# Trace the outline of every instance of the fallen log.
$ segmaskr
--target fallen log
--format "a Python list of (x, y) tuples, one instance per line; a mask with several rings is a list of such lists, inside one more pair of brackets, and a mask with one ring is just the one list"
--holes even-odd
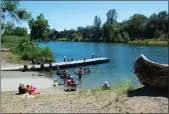
[(138, 78), (140, 82), (141, 83), (146, 86), (149, 86), (161, 88), (168, 88), (169, 74), (169, 68), (167, 64), (162, 64), (156, 63), (147, 59), (144, 55), (141, 54), (136, 60), (134, 64), (134, 72)]

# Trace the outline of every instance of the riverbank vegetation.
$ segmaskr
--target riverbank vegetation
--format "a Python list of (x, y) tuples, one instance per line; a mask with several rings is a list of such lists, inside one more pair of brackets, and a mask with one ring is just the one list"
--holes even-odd
[[(3, 47), (10, 48), (11, 50), (11, 54), (9, 51), (8, 54), (4, 54), (3, 57), (5, 59), (8, 61), (9, 57), (5, 57), (5, 55), (9, 55), (10, 53), (10, 57), (12, 57), (17, 58), (13, 61), (14, 60), (10, 61), (13, 63), (22, 61), (22, 63), (33, 60), (34, 59), (47, 59), (53, 62), (54, 61), (55, 61), (53, 54), (50, 48), (49, 47), (41, 48), (38, 45), (37, 40), (33, 39), (36, 37), (39, 38), (46, 38), (48, 34), (44, 29), (47, 26), (49, 26), (45, 19), (44, 19), (42, 14), (39, 15), (35, 21), (41, 22), (41, 24), (37, 30), (40, 32), (34, 31), (37, 23), (32, 23), (32, 18), (30, 13), (29, 13), (24, 9), (20, 9), (18, 8), (19, 4), (19, 1), (14, 1), (8, 0), (1, 3), (3, 4), (2, 7), (3, 13), (2, 18), (5, 20), (0, 24), (2, 25), (2, 29), (1, 31), (2, 35), (1, 42)], [(22, 21), (20, 20), (26, 21), (28, 22), (31, 30), (31, 35), (28, 34), (27, 28), (23, 27), (14, 27), (14, 20), (17, 22)], [(7, 13), (10, 14), (11, 14), (11, 18), (9, 18), (5, 17)], [(13, 20), (10, 19), (12, 18)], [(44, 22), (45, 24), (42, 23)]]
[[(55, 61), (53, 55), (53, 54), (50, 48), (49, 47), (41, 48), (38, 46), (38, 44), (33, 41), (31, 41), (29, 37), (10, 36), (2, 36), (2, 39), (1, 39), (3, 47), (10, 48), (11, 50), (11, 54), (9, 51), (7, 55), (9, 55), (9, 52), (11, 56), (15, 58), (16, 57), (17, 57), (16, 62), (12, 61), (12, 63), (18, 62), (21, 63), (18, 61), (23, 61), (23, 59), (26, 63), (27, 60), (27, 62), (32, 60), (36, 58), (37, 59), (41, 59), (41, 58), (45, 59), (47, 58), (48, 60)], [(7, 59), (5, 59), (10, 57), (5, 57), (4, 56), (5, 60), (10, 61)], [(12, 58), (11, 60), (13, 60)], [(25, 62), (21, 62), (23, 63)]]
[(168, 39), (166, 35), (165, 37), (161, 37), (156, 39), (147, 39), (141, 40), (129, 41), (128, 44), (135, 45), (155, 45), (164, 46), (168, 46)]

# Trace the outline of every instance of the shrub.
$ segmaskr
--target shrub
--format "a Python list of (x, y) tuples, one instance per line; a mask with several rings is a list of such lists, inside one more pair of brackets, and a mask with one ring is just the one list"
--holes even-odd
[(3, 36), (2, 41), (3, 39), (3, 45), (8, 48), (12, 48), (12, 52), (18, 55), (20, 55), (23, 60), (32, 60), (34, 58), (47, 58), (48, 60), (55, 61), (52, 51), (49, 47), (41, 48), (40, 48), (37, 46), (39, 45), (34, 42), (30, 40), (30, 37), (26, 37), (10, 36)]

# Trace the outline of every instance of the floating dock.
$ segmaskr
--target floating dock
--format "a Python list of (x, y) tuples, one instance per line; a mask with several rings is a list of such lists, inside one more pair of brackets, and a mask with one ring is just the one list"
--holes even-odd
[[(51, 65), (52, 69), (57, 69), (57, 65), (59, 68), (68, 68), (80, 66), (92, 65), (104, 63), (109, 62), (110, 60), (109, 58), (105, 58), (101, 57), (99, 58), (87, 59), (84, 61), (85, 60), (81, 60), (66, 62), (62, 62), (52, 63), (51, 62), (52, 66)], [(15, 66), (5, 67), (1, 66), (1, 71), (22, 71), (22, 70), (24, 67), (24, 65), (19, 65)], [(38, 65), (26, 65), (28, 66), (28, 70), (30, 71), (41, 70), (41, 66), (40, 64)], [(50, 66), (50, 64), (44, 64), (44, 68), (49, 68)]]

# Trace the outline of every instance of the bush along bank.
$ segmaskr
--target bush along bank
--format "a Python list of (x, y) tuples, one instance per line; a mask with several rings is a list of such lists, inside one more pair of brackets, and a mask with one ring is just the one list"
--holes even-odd
[(129, 41), (128, 44), (135, 45), (151, 45), (164, 46), (168, 46), (168, 36), (163, 37), (165, 36), (160, 36), (162, 37), (151, 39), (139, 40)]
[(2, 37), (1, 41), (3, 46), (7, 48), (10, 48), (11, 49), (11, 53), (15, 55), (18, 55), (20, 58), (21, 59), (25, 61), (32, 61), (34, 59), (46, 59), (52, 62), (56, 61), (55, 60), (54, 56), (53, 55), (52, 51), (49, 47), (41, 48), (38, 46), (38, 44), (33, 41), (30, 40), (30, 37), (26, 37), (10, 36), (2, 36)]

